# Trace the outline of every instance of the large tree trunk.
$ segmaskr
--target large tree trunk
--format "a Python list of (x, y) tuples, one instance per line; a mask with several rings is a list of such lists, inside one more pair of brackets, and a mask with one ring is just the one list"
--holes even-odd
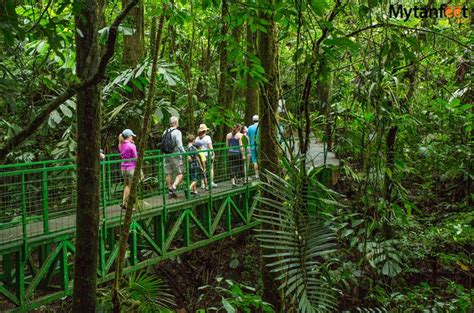
[(190, 11), (192, 19), (192, 27), (191, 42), (189, 47), (188, 56), (188, 60), (184, 62), (186, 62), (184, 69), (186, 81), (187, 89), (187, 102), (188, 132), (190, 133), (194, 131), (196, 127), (195, 122), (194, 113), (195, 115), (195, 107), (193, 98), (194, 92), (194, 86), (192, 72), (193, 60), (193, 56), (195, 41), (195, 23), (193, 10), (194, 8), (191, 0), (190, 7)]
[[(143, 2), (141, 2), (131, 10), (127, 18), (128, 24), (134, 29), (134, 33), (131, 35), (124, 35), (123, 37), (124, 41), (122, 57), (122, 63), (127, 66), (132, 67), (136, 66), (140, 62), (141, 62), (145, 55), (144, 25), (144, 6)], [(122, 6), (125, 7), (132, 0), (122, 0)]]
[[(239, 97), (239, 95), (243, 90), (240, 88), (234, 88), (231, 86), (235, 86), (235, 82), (237, 79), (237, 72), (231, 70), (234, 68), (236, 62), (229, 63), (229, 59), (227, 69), (228, 73), (228, 83), (227, 87), (229, 92), (230, 97), (227, 103), (231, 105), (233, 104), (235, 99)], [(240, 46), (242, 37), (241, 35), (243, 31), (243, 26), (239, 25), (234, 25), (231, 29), (231, 35), (233, 39), (232, 46), (230, 50), (235, 49), (242, 49)], [(230, 8), (231, 12), (237, 12), (241, 11), (244, 9), (241, 4), (233, 4)], [(232, 17), (232, 13), (228, 14)]]
[[(96, 283), (98, 255), (99, 229), (99, 178), (100, 120), (100, 88), (96, 84), (79, 91), (76, 96), (77, 102), (77, 196), (76, 227), (76, 248), (74, 272), (73, 312), (95, 312), (96, 300)], [(75, 17), (76, 28), (81, 31), (75, 31), (76, 49), (76, 67), (78, 77), (83, 81), (92, 76), (99, 66), (98, 23), (98, 2), (94, 0), (82, 0), (80, 5), (82, 9)]]
[[(252, 117), (254, 114), (258, 114), (259, 110), (258, 103), (258, 86), (248, 73), (246, 76), (246, 83), (245, 98), (246, 102), (245, 113), (245, 118), (244, 122), (246, 125), (250, 125), (252, 121)], [(247, 54), (255, 54), (255, 33), (251, 32), (249, 24), (247, 22), (246, 33), (246, 50)], [(250, 62), (248, 58), (246, 58), (246, 66), (251, 66)]]
[(211, 40), (210, 35), (211, 31), (209, 28), (207, 32), (207, 36), (205, 48), (203, 44), (202, 51), (202, 55), (200, 65), (202, 72), (198, 80), (196, 88), (197, 97), (200, 102), (208, 102), (209, 94), (208, 96), (208, 91), (207, 78), (208, 78), (211, 65)]
[[(277, 122), (276, 118), (279, 95), (277, 85), (277, 63), (276, 28), (273, 10), (259, 12), (260, 18), (267, 21), (266, 32), (259, 32), (258, 53), (262, 66), (265, 71), (266, 83), (262, 83), (260, 87), (261, 111), (262, 115), (259, 123), (260, 143), (259, 155), (261, 168), (274, 173), (279, 173), (279, 147), (277, 139)], [(281, 300), (276, 286), (272, 277), (265, 265), (261, 267), (263, 279), (264, 289), (264, 298), (269, 302), (274, 304), (277, 312), (280, 310)], [(260, 4), (261, 7), (270, 8), (274, 7), (274, 0), (263, 0)], [(263, 197), (272, 198), (272, 194), (265, 194)]]
[[(130, 68), (134, 68), (144, 59), (145, 55), (144, 23), (144, 6), (143, 2), (141, 2), (131, 10), (127, 18), (127, 22), (132, 27), (134, 31), (132, 35), (124, 35), (123, 38), (124, 41), (122, 57), (122, 63)], [(132, 99), (138, 100), (143, 99), (145, 93), (130, 82), (129, 85), (132, 90), (130, 97)], [(129, 4), (132, 0), (122, 0), (122, 6), (124, 7)]]
[[(168, 27), (168, 31), (170, 39), (169, 42), (169, 57), (170, 63), (175, 63), (176, 61), (176, 30), (173, 24), (174, 23), (170, 23)], [(170, 89), (170, 106), (175, 107), (176, 105), (176, 87), (171, 86)], [(170, 7), (173, 8), (174, 6), (174, 0), (170, 0)]]
[[(229, 101), (231, 97), (231, 92), (229, 92), (228, 79), (229, 77), (227, 65), (228, 67), (227, 39), (226, 41), (225, 37), (228, 31), (228, 24), (226, 21), (226, 16), (228, 16), (228, 7), (227, 0), (223, 0), (221, 10), (221, 26), (219, 47), (220, 57), (220, 61), (219, 66), (220, 74), (218, 90), (218, 95), (217, 102), (221, 118), (224, 119), (225, 113), (229, 108), (230, 103)], [(220, 141), (224, 140), (225, 130), (225, 124), (221, 122), (221, 125), (219, 125), (215, 141)]]
[[(274, 173), (278, 172), (279, 156), (279, 152), (277, 136), (277, 121), (276, 117), (279, 97), (277, 84), (276, 33), (276, 28), (274, 20), (274, 13), (260, 12), (260, 18), (266, 20), (269, 24), (267, 27), (267, 33), (259, 32), (259, 43), (258, 47), (260, 60), (265, 72), (265, 76), (268, 82), (262, 84), (260, 88), (261, 108), (262, 115), (259, 126), (260, 127), (261, 167)], [(268, 0), (270, 6), (273, 6), (275, 0)]]

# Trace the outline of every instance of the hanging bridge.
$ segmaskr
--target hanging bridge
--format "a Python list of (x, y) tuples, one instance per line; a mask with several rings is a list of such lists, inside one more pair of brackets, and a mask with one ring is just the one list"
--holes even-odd
[[(72, 279), (74, 255), (75, 219), (76, 188), (76, 167), (73, 159), (37, 162), (0, 166), (0, 253), (1, 259), (0, 282), (0, 310), (15, 310), (24, 311), (36, 308), (41, 305), (72, 294)], [(258, 224), (252, 217), (255, 206), (254, 196), (258, 183), (249, 179), (251, 173), (246, 163), (243, 180), (236, 187), (230, 183), (227, 148), (216, 148), (213, 165), (215, 188), (210, 184), (204, 191), (198, 181), (199, 195), (192, 195), (189, 188), (190, 183), (188, 153), (181, 156), (187, 173), (180, 186), (177, 198), (171, 198), (167, 193), (165, 166), (166, 158), (177, 155), (162, 155), (155, 151), (147, 151), (144, 158), (143, 179), (140, 184), (138, 202), (130, 229), (129, 250), (125, 272), (132, 272), (252, 228)], [(101, 164), (100, 248), (97, 272), (99, 284), (113, 279), (115, 262), (118, 252), (118, 242), (124, 211), (119, 207), (122, 201), (123, 181), (120, 169), (119, 155), (109, 155)], [(207, 162), (206, 177), (211, 176), (211, 162)], [(211, 156), (211, 151), (204, 151), (208, 160)]]
[[(75, 221), (76, 187), (76, 166), (73, 159), (62, 159), (0, 166), (0, 310), (26, 311), (72, 294), (72, 280), (74, 256)], [(255, 227), (259, 223), (252, 217), (256, 202), (254, 198), (258, 185), (258, 180), (252, 180), (253, 170), (246, 157), (241, 183), (234, 187), (230, 181), (227, 149), (220, 144), (212, 151), (201, 151), (209, 161), (214, 151), (214, 162), (206, 162), (205, 176), (209, 178), (213, 170), (216, 187), (209, 186), (204, 191), (198, 182), (199, 195), (191, 195), (188, 153), (182, 154), (163, 155), (156, 151), (147, 151), (144, 157), (143, 172), (144, 176), (140, 184), (138, 201), (131, 226), (129, 241), (129, 252), (124, 272), (129, 273), (146, 267)], [(99, 284), (114, 278), (115, 260), (118, 254), (118, 242), (124, 211), (120, 207), (124, 185), (120, 169), (121, 160), (118, 154), (111, 154), (101, 161), (100, 194), (101, 198), (99, 259), (97, 273)], [(182, 157), (186, 173), (178, 191), (178, 198), (171, 198), (167, 193), (165, 165), (166, 158), (178, 156)], [(314, 166), (323, 163), (338, 164), (333, 154), (325, 154), (324, 161), (320, 156), (324, 151), (322, 145), (312, 145), (310, 156)]]

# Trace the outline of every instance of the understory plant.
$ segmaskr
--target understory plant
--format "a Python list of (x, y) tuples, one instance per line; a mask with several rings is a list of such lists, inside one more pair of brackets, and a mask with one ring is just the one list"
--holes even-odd
[(198, 303), (202, 301), (204, 298), (217, 295), (220, 299), (221, 307), (212, 307), (198, 310), (197, 313), (202, 313), (214, 311), (219, 312), (227, 311), (227, 313), (244, 312), (261, 312), (270, 313), (275, 311), (270, 304), (262, 300), (261, 296), (256, 293), (256, 289), (252, 287), (240, 284), (229, 279), (225, 279), (221, 277), (216, 277), (216, 286), (206, 285), (199, 288), (201, 290), (206, 293), (201, 294)]
[[(124, 279), (127, 283), (123, 283), (122, 287), (119, 291), (119, 293), (121, 300), (122, 311), (133, 312), (172, 312), (172, 308), (176, 306), (173, 295), (170, 292), (170, 290), (166, 283), (157, 277), (146, 272), (134, 272)], [(112, 312), (112, 293), (110, 288), (103, 288), (98, 290), (98, 312)]]
[(337, 203), (330, 198), (331, 191), (317, 180), (320, 169), (311, 169), (307, 171), (304, 166), (297, 166), (301, 160), (296, 160), (294, 165), (287, 161), (285, 165), (285, 172), (281, 177), (273, 173), (268, 172), (264, 174), (262, 185), (262, 195), (257, 197), (259, 204), (255, 214), (257, 219), (262, 222), (261, 228), (256, 230), (265, 262), (278, 285), (279, 291), (286, 305), (285, 311), (312, 312), (330, 312), (335, 310), (336, 302), (336, 294), (328, 280), (324, 265), (329, 254), (335, 251), (335, 231), (331, 226), (325, 210)]

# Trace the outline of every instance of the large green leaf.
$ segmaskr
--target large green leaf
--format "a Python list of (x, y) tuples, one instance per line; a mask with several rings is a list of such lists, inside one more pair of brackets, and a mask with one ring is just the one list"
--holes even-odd
[(328, 312), (334, 310), (335, 304), (335, 296), (333, 291), (325, 282), (318, 269), (321, 264), (322, 257), (335, 251), (334, 241), (335, 237), (334, 231), (324, 226), (322, 222), (318, 219), (316, 214), (309, 215), (303, 205), (301, 194), (304, 178), (300, 176), (301, 171), (288, 171), (286, 179), (271, 173), (265, 173), (262, 185), (262, 193), (272, 197), (259, 196), (256, 198), (259, 203), (255, 213), (256, 218), (262, 222), (262, 227), (256, 231), (261, 247), (265, 249), (264, 257), (271, 272), (276, 274), (276, 279), (279, 283), (279, 289), (283, 291), (286, 298), (297, 307), (299, 312)]

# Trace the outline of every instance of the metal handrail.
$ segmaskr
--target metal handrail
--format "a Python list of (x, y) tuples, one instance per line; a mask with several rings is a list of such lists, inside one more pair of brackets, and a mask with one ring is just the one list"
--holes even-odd
[[(18, 226), (21, 222), (22, 239), (26, 241), (30, 237), (45, 235), (56, 232), (50, 228), (50, 220), (59, 217), (68, 217), (74, 208), (52, 212), (49, 196), (49, 179), (56, 179), (56, 177), (51, 178), (52, 173), (58, 173), (76, 169), (76, 164), (53, 166), (46, 166), (53, 163), (58, 160), (26, 163), (44, 166), (31, 169), (17, 169), (5, 172), (0, 172), (0, 179), (5, 179), (9, 177), (20, 177), (21, 188), (20, 193), (13, 193), (14, 197), (20, 195), (21, 213), (14, 215), (12, 220), (0, 224), (0, 230)], [(145, 162), (156, 162), (152, 169), (156, 171), (155, 176), (157, 187), (143, 192), (142, 198), (161, 196), (161, 206), (166, 217), (168, 206), (177, 202), (172, 203), (167, 197), (167, 189), (165, 183), (165, 159), (175, 157), (181, 157), (186, 171), (183, 182), (185, 195), (183, 202), (191, 199), (190, 189), (189, 165), (188, 156), (205, 153), (208, 160), (211, 160), (211, 154), (221, 154), (216, 162), (223, 165), (223, 177), (227, 180), (227, 147), (208, 150), (167, 154), (153, 154), (156, 150), (145, 153), (150, 155), (144, 157)], [(109, 220), (117, 217), (108, 215), (107, 211), (110, 206), (121, 202), (120, 198), (116, 199), (116, 192), (112, 192), (113, 182), (113, 177), (120, 177), (118, 173), (111, 168), (117, 165), (131, 160), (115, 160), (110, 158), (100, 162), (100, 184), (102, 220), (102, 225), (106, 224)], [(29, 212), (28, 207), (31, 196), (27, 191), (30, 187), (34, 189), (34, 199), (41, 199), (37, 205), (42, 211)], [(31, 236), (27, 232), (27, 225), (31, 222), (42, 222), (42, 231)], [(242, 146), (244, 153), (245, 174), (244, 181), (248, 182), (248, 146)], [(209, 179), (211, 176), (212, 162), (206, 162), (205, 176)], [(40, 174), (40, 179), (28, 181), (28, 175)], [(213, 191), (212, 185), (209, 181), (209, 197), (212, 197)], [(6, 210), (0, 207), (0, 214), (4, 215)], [(39, 189), (33, 185), (38, 182)], [(56, 231), (64, 231), (63, 227)], [(1, 223), (4, 216), (0, 216)], [(71, 178), (74, 174), (65, 178)], [(9, 186), (5, 183), (3, 187)], [(0, 239), (0, 244), (4, 243)], [(0, 206), (2, 202), (0, 197)]]

